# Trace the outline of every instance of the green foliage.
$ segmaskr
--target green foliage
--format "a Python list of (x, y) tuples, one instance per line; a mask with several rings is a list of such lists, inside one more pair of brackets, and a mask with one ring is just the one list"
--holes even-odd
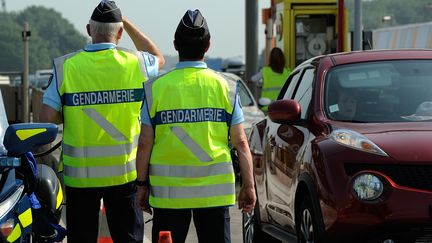
[[(15, 21), (15, 16), (10, 14), (6, 14), (2, 13), (0, 16), (0, 49), (2, 54), (0, 56), (0, 70), (7, 71), (18, 70), (19, 64), (23, 63), (23, 46), (21, 40), (21, 27)], [(16, 44), (20, 43), (21, 45)]]
[(24, 56), (23, 58), (24, 47), (21, 34), (24, 28), (24, 24), (28, 22), (31, 33), (29, 44), (29, 65), (30, 73), (34, 73), (37, 69), (48, 69), (52, 67), (52, 59), (59, 56), (63, 55), (81, 48), (85, 45), (87, 38), (76, 30), (73, 25), (60, 14), (53, 9), (37, 6), (31, 6), (21, 12), (15, 13), (0, 13), (0, 47), (2, 51), (2, 55), (0, 55), (0, 71), (19, 71), (23, 69)]
[[(362, 16), (363, 28), (366, 30), (372, 30), (374, 29), (416, 23), (420, 23), (432, 21), (430, 13), (432, 12), (432, 4), (430, 0), (417, 0), (413, 1), (403, 0), (362, 0)], [(349, 10), (349, 30), (354, 30), (354, 22), (355, 8), (354, 10), (355, 0), (345, 0), (345, 4)], [(391, 20), (387, 21), (383, 21), (383, 16), (391, 16)]]

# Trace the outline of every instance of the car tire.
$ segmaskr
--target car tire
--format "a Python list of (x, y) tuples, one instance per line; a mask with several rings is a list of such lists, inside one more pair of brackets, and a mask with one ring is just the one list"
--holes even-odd
[(325, 242), (324, 230), (321, 223), (323, 219), (319, 218), (320, 214), (317, 213), (317, 209), (313, 206), (312, 202), (309, 196), (305, 196), (301, 202), (299, 209), (296, 214), (296, 224), (297, 238), (299, 243), (321, 243)]
[(277, 241), (277, 240), (261, 230), (260, 225), (260, 221), (258, 213), (259, 206), (257, 201), (254, 210), (250, 213), (243, 213), (242, 216), (242, 221), (243, 243), (276, 243), (281, 241)]

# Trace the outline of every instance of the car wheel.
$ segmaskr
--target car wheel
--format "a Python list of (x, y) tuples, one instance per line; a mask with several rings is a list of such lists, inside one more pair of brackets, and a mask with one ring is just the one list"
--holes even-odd
[(323, 230), (321, 226), (318, 222), (322, 222), (322, 219), (317, 218), (319, 217), (315, 210), (309, 197), (307, 195), (302, 201), (296, 215), (297, 215), (296, 220), (297, 238), (299, 243), (320, 243), (325, 242), (324, 237)]
[(263, 243), (261, 242), (269, 243), (273, 243), (280, 242), (275, 239), (261, 230), (260, 227), (259, 223), (260, 225), (259, 216), (257, 215), (258, 205), (257, 203), (254, 210), (250, 213), (243, 213), (242, 219), (243, 231), (243, 242), (246, 243)]
[(257, 239), (257, 234), (260, 229), (258, 227), (258, 221), (255, 214), (255, 210), (251, 211), (253, 212), (247, 213), (243, 213), (242, 215), (243, 235), (243, 243), (251, 243), (258, 242)]

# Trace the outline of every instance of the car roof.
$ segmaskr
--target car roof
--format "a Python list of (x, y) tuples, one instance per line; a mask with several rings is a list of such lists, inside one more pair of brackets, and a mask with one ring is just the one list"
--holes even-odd
[(227, 72), (217, 72), (219, 73), (223, 75), (223, 76), (227, 78), (227, 80), (234, 82), (238, 81), (236, 80), (241, 80), (241, 78), (237, 75), (233, 73)]
[(353, 63), (373, 61), (394, 60), (398, 60), (411, 59), (415, 60), (426, 59), (432, 59), (432, 49), (381, 49), (379, 50), (372, 50), (356, 51), (335, 53), (324, 55), (314, 57), (307, 60), (300, 64), (296, 69), (301, 68), (306, 65), (314, 64), (316, 65), (323, 61), (329, 60), (333, 64), (332, 66), (348, 64)]
[(341, 53), (330, 54), (325, 56), (321, 56), (320, 58), (331, 58), (334, 65), (340, 65), (352, 63), (372, 61), (385, 60), (419, 59), (432, 59), (432, 50), (428, 49), (393, 49), (391, 50), (377, 50), (357, 51)]

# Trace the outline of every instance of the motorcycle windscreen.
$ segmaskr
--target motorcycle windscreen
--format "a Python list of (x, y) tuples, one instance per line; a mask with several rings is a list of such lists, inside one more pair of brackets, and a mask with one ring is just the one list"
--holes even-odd
[(9, 126), (7, 118), (3, 100), (2, 95), (0, 90), (0, 155), (6, 155), (7, 153), (7, 151), (4, 145), (3, 146), (3, 141), (7, 127)]

